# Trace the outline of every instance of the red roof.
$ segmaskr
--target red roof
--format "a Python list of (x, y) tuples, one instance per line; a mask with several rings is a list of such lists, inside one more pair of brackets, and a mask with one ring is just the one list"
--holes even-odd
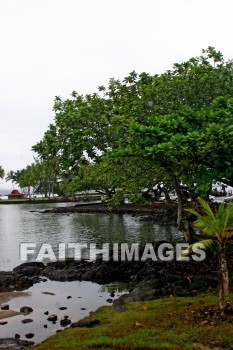
[(14, 190), (11, 192), (12, 193), (8, 195), (14, 196), (15, 195), (16, 196), (21, 195), (23, 194), (18, 191), (18, 190)]

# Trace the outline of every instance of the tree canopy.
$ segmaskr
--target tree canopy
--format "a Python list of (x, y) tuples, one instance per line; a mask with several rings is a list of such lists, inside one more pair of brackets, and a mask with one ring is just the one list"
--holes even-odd
[(162, 74), (150, 75), (144, 72), (139, 74), (133, 71), (121, 81), (112, 78), (107, 86), (99, 86), (98, 92), (80, 96), (75, 90), (68, 99), (63, 100), (57, 96), (54, 103), (55, 121), (50, 125), (42, 140), (32, 147), (37, 154), (39, 164), (45, 165), (46, 169), (51, 169), (51, 173), (43, 171), (47, 178), (57, 177), (64, 191), (74, 192), (78, 190), (94, 189), (105, 192), (110, 196), (119, 188), (138, 199), (143, 193), (142, 189), (152, 191), (156, 200), (161, 185), (167, 194), (172, 190), (176, 192), (178, 199), (178, 224), (182, 227), (184, 207), (187, 203), (188, 196), (194, 199), (199, 195), (208, 198), (213, 181), (221, 181), (233, 185), (233, 125), (232, 120), (233, 98), (233, 62), (224, 60), (223, 55), (212, 47), (208, 47), (200, 56), (191, 58), (186, 62), (174, 64), (173, 69), (167, 71)]

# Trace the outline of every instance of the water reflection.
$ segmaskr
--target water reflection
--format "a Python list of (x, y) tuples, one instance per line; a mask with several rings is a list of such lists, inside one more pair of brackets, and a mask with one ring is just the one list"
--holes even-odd
[(93, 243), (100, 244), (105, 243), (126, 242), (131, 243), (138, 242), (142, 244), (155, 241), (163, 240), (174, 241), (181, 238), (178, 233), (177, 228), (173, 226), (159, 225), (155, 223), (145, 221), (139, 221), (139, 219), (127, 214), (122, 215), (112, 214), (85, 214), (81, 213), (63, 214), (42, 214), (37, 211), (59, 206), (64, 206), (64, 202), (55, 204), (40, 204), (0, 205), (0, 245), (1, 249), (0, 260), (0, 270), (10, 270), (21, 263), (19, 256), (19, 244), (23, 242), (46, 243), (53, 245), (60, 243)]
[[(20, 314), (20, 315), (4, 319), (8, 323), (1, 327), (1, 338), (14, 337), (16, 333), (20, 334), (22, 341), (27, 333), (34, 333), (32, 340), (36, 343), (40, 342), (52, 335), (58, 330), (65, 329), (60, 325), (60, 321), (66, 314), (73, 323), (89, 315), (91, 311), (95, 310), (99, 307), (105, 305), (111, 305), (107, 300), (111, 297), (112, 300), (116, 299), (118, 296), (127, 292), (126, 286), (122, 284), (119, 288), (117, 283), (109, 285), (101, 286), (95, 283), (89, 282), (80, 282), (76, 281), (70, 282), (57, 282), (49, 280), (45, 283), (36, 284), (27, 290), (18, 297), (11, 299), (8, 303), (11, 310), (19, 311), (22, 306), (32, 306), (33, 312), (27, 315)], [(58, 321), (54, 324), (46, 319), (48, 318), (47, 312), (57, 315)], [(33, 321), (23, 325), (22, 320), (30, 318)], [(65, 310), (61, 310), (60, 307), (65, 307)], [(114, 291), (114, 296), (109, 294)]]

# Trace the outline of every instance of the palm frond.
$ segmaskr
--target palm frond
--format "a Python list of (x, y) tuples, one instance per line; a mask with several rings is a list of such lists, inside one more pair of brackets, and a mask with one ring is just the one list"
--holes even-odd
[(215, 220), (216, 218), (208, 203), (204, 200), (201, 198), (200, 197), (199, 202), (201, 205), (202, 209), (206, 215), (207, 216), (210, 218), (212, 218), (212, 220)]
[(182, 258), (189, 256), (190, 254), (195, 252), (197, 248), (198, 249), (203, 249), (203, 248), (207, 249), (214, 244), (214, 240), (210, 239), (204, 239), (206, 240), (201, 240), (190, 245), (189, 247), (182, 251), (181, 255), (179, 256), (177, 260), (180, 261), (182, 261)]

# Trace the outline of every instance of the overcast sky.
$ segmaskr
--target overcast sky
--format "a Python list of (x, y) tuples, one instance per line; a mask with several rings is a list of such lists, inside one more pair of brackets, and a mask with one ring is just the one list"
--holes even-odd
[[(155, 74), (172, 68), (172, 63), (184, 61), (201, 53), (201, 49), (213, 46), (224, 54), (225, 59), (233, 58), (232, 34), (233, 30), (233, 0), (227, 0), (32, 0), (0, 0), (0, 115), (1, 119), (0, 140), (0, 163), (6, 171), (21, 169), (33, 161), (31, 147), (41, 139), (48, 126), (53, 120), (53, 102), (56, 94), (66, 99), (74, 89), (79, 93), (88, 93), (95, 92), (98, 86), (106, 84), (111, 77), (121, 79), (133, 70)], [(11, 184), (0, 180), (0, 188), (11, 188)]]

